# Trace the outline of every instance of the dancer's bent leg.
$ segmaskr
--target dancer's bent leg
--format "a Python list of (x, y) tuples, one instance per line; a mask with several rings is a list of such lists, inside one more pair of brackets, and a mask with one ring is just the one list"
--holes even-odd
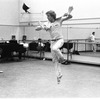
[(60, 62), (63, 62), (64, 60), (63, 54), (62, 53), (60, 49), (63, 45), (64, 43), (64, 41), (65, 40), (61, 39), (57, 41), (52, 43), (52, 48), (51, 46), (52, 52), (53, 50), (58, 57)]

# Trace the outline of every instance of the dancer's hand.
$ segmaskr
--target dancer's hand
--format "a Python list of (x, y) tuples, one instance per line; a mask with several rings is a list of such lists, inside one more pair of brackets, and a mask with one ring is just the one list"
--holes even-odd
[(72, 12), (73, 8), (73, 6), (70, 6), (68, 9), (68, 14), (70, 14)]

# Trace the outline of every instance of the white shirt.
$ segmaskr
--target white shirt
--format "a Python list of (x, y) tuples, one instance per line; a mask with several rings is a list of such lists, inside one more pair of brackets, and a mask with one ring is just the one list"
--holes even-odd
[(48, 22), (44, 23), (43, 27), (49, 28), (48, 29), (48, 30), (50, 33), (50, 35), (52, 39), (56, 39), (63, 38), (62, 32), (62, 28), (60, 22), (58, 21), (56, 21), (53, 23)]
[(30, 47), (29, 46), (28, 43), (22, 43), (24, 42), (20, 43), (21, 44), (26, 48)]
[(95, 42), (95, 36), (92, 34), (91, 33), (90, 40), (93, 42)]

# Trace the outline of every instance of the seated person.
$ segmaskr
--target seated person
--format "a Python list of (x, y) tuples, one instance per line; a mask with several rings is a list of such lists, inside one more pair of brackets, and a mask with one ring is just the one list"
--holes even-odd
[(23, 47), (28, 48), (29, 46), (27, 42), (26, 44), (26, 40), (21, 40), (23, 41), (19, 43), (23, 45)]
[(45, 47), (44, 43), (43, 43), (41, 38), (38, 39), (38, 44), (37, 49), (40, 54), (40, 58), (44, 58), (42, 59), (45, 60), (45, 58), (44, 55), (45, 57), (44, 50), (44, 45)]
[(13, 35), (11, 41), (10, 39), (9, 43), (17, 43), (17, 41), (15, 35)]
[[(11, 50), (14, 52), (11, 52), (11, 55), (16, 55), (17, 53), (15, 50), (16, 48), (17, 43), (18, 45), (16, 38), (15, 34), (14, 36), (13, 34), (11, 40), (8, 40), (10, 41), (6, 43), (9, 43), (14, 44), (14, 47), (11, 47)], [(15, 44), (16, 44), (16, 45), (15, 45)]]
[(43, 51), (44, 47), (44, 43), (43, 43), (41, 38), (38, 39), (38, 43), (37, 50), (39, 51)]

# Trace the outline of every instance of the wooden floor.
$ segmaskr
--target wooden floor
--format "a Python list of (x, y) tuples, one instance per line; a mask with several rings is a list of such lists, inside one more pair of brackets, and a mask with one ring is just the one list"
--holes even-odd
[(0, 98), (79, 98), (77, 97), (84, 98), (82, 97), (91, 98), (89, 97), (94, 98), (100, 97), (100, 67), (94, 66), (85, 65), (79, 64), (73, 64), (73, 63), (69, 65), (62, 65), (62, 68), (63, 76), (60, 84), (57, 84), (57, 82), (55, 72), (52, 61), (50, 61), (44, 60), (46, 61), (35, 59), (28, 58), (24, 60), (23, 60), (20, 62), (16, 61), (10, 62), (0, 63), (0, 70), (5, 71), (2, 73), (0, 73)]
[[(74, 62), (86, 64), (89, 64), (100, 65), (100, 57), (92, 56), (86, 56), (86, 54), (84, 55), (80, 54), (82, 55), (72, 55), (72, 59), (70, 56), (69, 59), (71, 62)], [(48, 58), (52, 59), (51, 53), (45, 53), (45, 57)], [(65, 59), (67, 59), (67, 54), (63, 54)], [(99, 55), (100, 55), (100, 54), (99, 53)]]
[[(72, 62), (76, 62), (80, 63), (89, 64), (100, 65), (100, 52), (86, 52), (84, 53), (80, 53), (80, 55), (72, 54), (72, 58), (70, 55), (69, 60)], [(37, 53), (32, 52), (28, 52), (29, 57), (30, 56), (34, 56), (39, 57), (41, 56)], [(53, 59), (52, 58), (52, 56), (50, 52), (45, 52), (45, 58)], [(63, 54), (65, 59), (67, 59), (67, 54), (65, 54), (67, 53)]]

